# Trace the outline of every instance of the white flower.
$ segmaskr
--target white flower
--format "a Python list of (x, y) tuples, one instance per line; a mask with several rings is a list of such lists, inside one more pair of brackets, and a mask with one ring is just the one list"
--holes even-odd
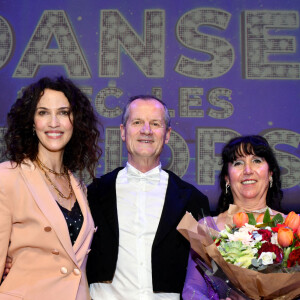
[(255, 231), (254, 233), (253, 231), (253, 237), (256, 242), (258, 242), (262, 240), (262, 235)]
[(237, 231), (233, 233), (235, 234), (229, 234), (228, 232), (228, 239), (231, 241), (240, 241), (245, 245), (249, 245), (252, 241), (252, 237), (249, 233), (248, 231)]
[(228, 239), (231, 241), (240, 241), (245, 245), (249, 245), (253, 243), (253, 239), (251, 234), (253, 231), (259, 229), (253, 225), (246, 223), (245, 225), (238, 229), (240, 230), (237, 231), (233, 233), (235, 234), (232, 234), (228, 233)]
[(278, 233), (273, 233), (271, 237), (271, 243), (277, 245), (278, 245)]
[(220, 231), (220, 236), (223, 238), (228, 238), (228, 232), (225, 228), (224, 230)]
[(247, 222), (245, 225), (240, 228), (239, 229), (240, 232), (245, 232), (243, 231), (251, 233), (255, 230), (259, 230), (258, 229), (256, 226), (248, 224)]
[(259, 258), (257, 258), (262, 260), (262, 264), (265, 265), (273, 264), (273, 259), (277, 257), (276, 256), (273, 252), (262, 252)]

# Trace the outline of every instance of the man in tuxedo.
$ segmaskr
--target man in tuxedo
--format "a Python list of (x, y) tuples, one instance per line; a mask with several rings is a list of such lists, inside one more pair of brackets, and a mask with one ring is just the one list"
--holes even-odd
[(190, 184), (182, 180), (175, 174), (161, 168), (160, 157), (164, 144), (168, 143), (171, 131), (169, 113), (165, 104), (154, 96), (140, 95), (130, 99), (124, 110), (120, 127), (122, 140), (126, 143), (128, 154), (128, 161), (125, 168), (119, 168), (94, 180), (88, 188), (88, 198), (95, 225), (99, 228), (95, 233), (91, 251), (88, 258), (87, 273), (92, 299), (99, 300), (129, 299), (134, 300), (179, 299), (184, 283), (189, 252), (189, 244), (176, 228), (180, 220), (187, 211), (192, 213), (196, 219), (202, 216), (202, 211), (209, 212), (208, 198)]

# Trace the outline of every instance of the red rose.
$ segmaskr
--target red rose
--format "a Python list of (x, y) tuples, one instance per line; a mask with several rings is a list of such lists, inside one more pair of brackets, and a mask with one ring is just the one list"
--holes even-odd
[(296, 241), (294, 247), (300, 247), (300, 241)]
[(287, 268), (292, 267), (296, 265), (297, 262), (299, 266), (300, 264), (300, 249), (296, 249), (291, 252), (287, 261)]
[(275, 263), (280, 263), (283, 259), (283, 250), (276, 245), (273, 244), (269, 242), (264, 242), (261, 247), (258, 251), (258, 257), (260, 256), (262, 252), (271, 252), (275, 253), (276, 256)]
[(257, 231), (261, 236), (262, 234), (262, 241), (265, 241), (269, 242), (271, 241), (271, 237), (272, 235), (271, 231), (264, 229), (260, 229)]
[(272, 227), (272, 231), (274, 232), (278, 232), (278, 230), (282, 227), (287, 227), (286, 224), (277, 224), (276, 227)]
[(220, 245), (221, 241), (221, 239), (218, 239), (217, 243), (216, 241), (217, 239), (215, 237), (214, 241), (217, 247)]

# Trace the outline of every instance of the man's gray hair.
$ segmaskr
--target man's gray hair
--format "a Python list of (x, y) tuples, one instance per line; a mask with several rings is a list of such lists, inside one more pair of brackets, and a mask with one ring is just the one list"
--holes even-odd
[(163, 101), (152, 95), (138, 95), (130, 98), (127, 103), (123, 110), (122, 118), (122, 122), (123, 126), (126, 126), (127, 121), (129, 117), (129, 107), (132, 102), (138, 99), (145, 100), (145, 101), (150, 100), (155, 100), (161, 103), (164, 107), (165, 113), (165, 118), (164, 116), (166, 127), (169, 128), (171, 124), (171, 118), (168, 109), (166, 105)]

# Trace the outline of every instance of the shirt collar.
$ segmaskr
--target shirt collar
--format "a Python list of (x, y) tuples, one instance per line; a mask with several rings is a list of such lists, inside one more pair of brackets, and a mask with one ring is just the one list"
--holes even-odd
[(159, 165), (152, 169), (144, 173), (140, 171), (127, 162), (126, 167), (128, 177), (132, 177), (137, 179), (141, 179), (154, 180), (159, 181), (160, 179), (161, 167), (161, 163), (159, 163)]

